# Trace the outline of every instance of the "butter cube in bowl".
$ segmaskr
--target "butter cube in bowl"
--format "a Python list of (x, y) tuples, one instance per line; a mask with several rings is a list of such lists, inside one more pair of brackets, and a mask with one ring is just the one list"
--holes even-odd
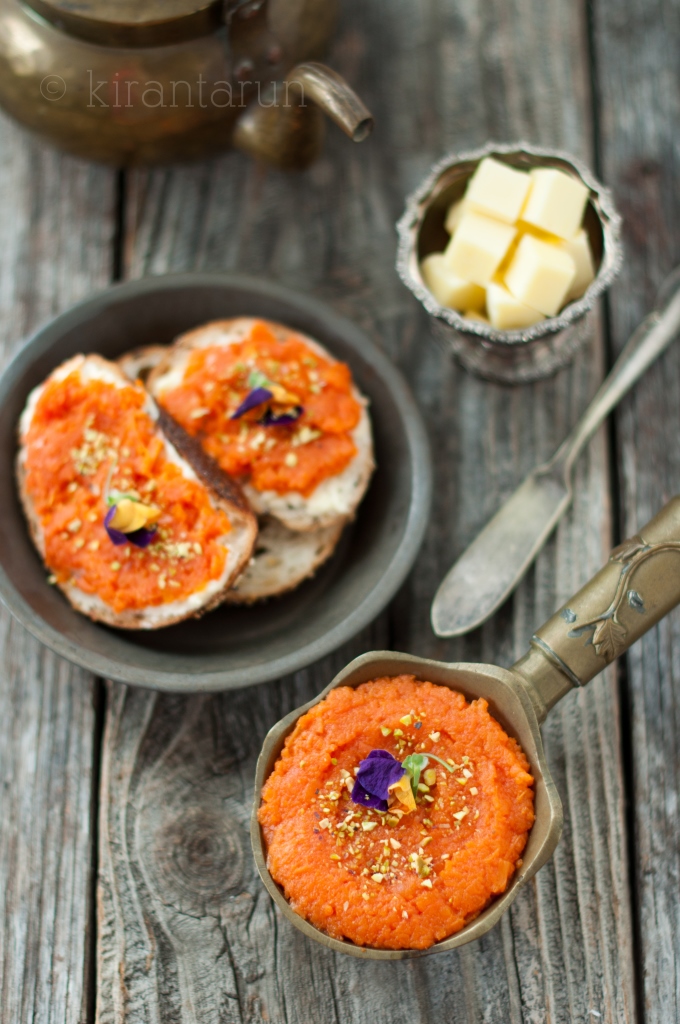
[(621, 263), (620, 220), (607, 190), (575, 159), (563, 153), (522, 144), (489, 144), (482, 149), (442, 159), (408, 200), (405, 212), (398, 225), (399, 238), (398, 273), (433, 319), (434, 332), (449, 345), (465, 367), (480, 376), (507, 384), (535, 380), (549, 375), (568, 363), (590, 332), (590, 313), (596, 299), (614, 279)]

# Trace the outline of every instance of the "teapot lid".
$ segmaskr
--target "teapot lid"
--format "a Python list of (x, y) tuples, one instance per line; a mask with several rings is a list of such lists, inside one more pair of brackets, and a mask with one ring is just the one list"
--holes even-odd
[(76, 0), (25, 0), (33, 10), (58, 28), (81, 39), (101, 45), (127, 47), (156, 46), (182, 42), (213, 32), (228, 18), (230, 11), (244, 5), (242, 0), (149, 0)]

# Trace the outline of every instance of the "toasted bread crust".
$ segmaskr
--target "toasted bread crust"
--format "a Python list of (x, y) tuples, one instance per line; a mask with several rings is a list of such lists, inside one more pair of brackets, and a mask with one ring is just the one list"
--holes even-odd
[(117, 360), (117, 364), (125, 375), (132, 381), (141, 380), (144, 384), (152, 370), (162, 361), (168, 351), (167, 346), (154, 345), (138, 348), (126, 353)]
[(203, 484), (213, 493), (225, 502), (234, 506), (247, 516), (255, 518), (251, 509), (239, 484), (221, 469), (216, 461), (204, 451), (200, 443), (163, 409), (158, 406), (158, 423), (163, 434), (190, 465)]
[[(365, 493), (375, 467), (371, 426), (367, 410), (368, 402), (354, 386), (352, 395), (361, 405), (361, 418), (352, 435), (358, 452), (342, 473), (326, 479), (307, 498), (295, 491), (282, 494), (272, 491), (260, 492), (247, 483), (243, 487), (244, 493), (254, 511), (259, 515), (273, 515), (290, 530), (307, 532), (345, 523), (352, 519)], [(265, 322), (275, 336), (285, 338), (292, 330), (283, 325), (260, 318), (241, 317), (232, 319), (214, 321), (180, 335), (148, 375), (147, 385), (152, 395), (160, 397), (163, 378), (172, 371), (181, 380), (183, 365), (190, 351), (211, 346), (227, 346), (238, 343), (248, 336), (255, 322)], [(324, 359), (335, 359), (320, 343), (299, 332), (295, 332)]]
[(338, 523), (317, 531), (310, 532), (290, 531), (273, 517), (266, 517), (260, 521), (258, 537), (252, 558), (242, 575), (225, 597), (226, 604), (250, 604), (284, 594), (292, 590), (314, 574), (334, 553), (343, 531), (343, 523)]
[[(201, 449), (200, 467), (191, 464), (191, 445), (183, 446), (185, 432), (166, 415), (162, 425), (160, 411), (153, 405), (158, 430), (179, 458), (178, 465), (186, 464), (186, 472), (196, 476), (207, 490), (213, 507), (222, 509), (229, 517), (231, 525), (228, 546), (231, 563), (221, 588), (201, 601), (200, 592), (183, 601), (117, 612), (99, 598), (86, 593), (72, 583), (58, 584), (74, 608), (91, 619), (122, 629), (152, 629), (164, 627), (194, 617), (199, 617), (220, 604), (236, 579), (241, 575), (248, 564), (257, 534), (257, 521), (239, 489)], [(25, 437), (43, 384), (31, 394), (19, 424), (19, 448), (16, 461), (16, 475), (19, 495), (27, 520), (31, 537), (44, 562), (44, 544), (39, 521), (26, 487), (24, 460), (25, 456)], [(65, 375), (87, 365), (94, 376), (105, 375), (105, 379), (116, 377), (127, 386), (130, 382), (120, 368), (96, 355), (75, 357), (53, 372)]]

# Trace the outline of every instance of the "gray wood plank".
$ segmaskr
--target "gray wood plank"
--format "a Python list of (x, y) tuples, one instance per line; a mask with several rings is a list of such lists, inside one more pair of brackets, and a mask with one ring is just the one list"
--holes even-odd
[[(618, 351), (631, 330), (653, 306), (657, 287), (680, 259), (678, 178), (680, 171), (676, 128), (680, 114), (677, 57), (680, 44), (680, 9), (670, 0), (596, 6), (596, 43), (602, 110), (602, 158), (604, 173), (623, 215), (627, 262), (610, 298), (613, 344)], [(678, 747), (678, 723), (680, 719), (680, 617), (677, 610), (630, 651), (627, 674), (632, 728), (632, 764), (635, 823), (635, 877), (638, 895), (644, 1015), (650, 1024), (680, 1020), (680, 911), (677, 897), (680, 874), (677, 810), (680, 797), (680, 753)], [(622, 496), (622, 536), (634, 534), (680, 487), (680, 456), (674, 441), (680, 405), (680, 352), (676, 343), (622, 404), (617, 418), (618, 464)]]
[[(72, 1024), (86, 1020), (91, 988), (93, 835), (92, 825), (95, 719), (93, 679), (44, 650), (4, 610), (0, 610), (0, 780), (0, 990), (0, 1017), (3, 1021)], [(43, 150), (3, 118), (0, 122), (0, 310), (3, 364), (36, 324), (110, 280), (114, 185), (111, 172), (86, 167)]]
[[(570, 370), (540, 385), (507, 390), (472, 379), (433, 343), (426, 319), (396, 278), (394, 224), (407, 192), (447, 148), (525, 137), (591, 158), (585, 8), (535, 0), (466, 5), (408, 0), (348, 0), (331, 61), (356, 83), (378, 119), (374, 139), (357, 149), (331, 133), (324, 158), (303, 177), (284, 176), (253, 167), (234, 155), (196, 168), (135, 174), (130, 179), (125, 259), (128, 275), (201, 267), (261, 273), (322, 297), (363, 325), (407, 373), (427, 418), (436, 459), (436, 497), (433, 517), (418, 567), (391, 608), (388, 631), (394, 647), (436, 657), (509, 663), (523, 652), (532, 631), (603, 562), (610, 541), (611, 517), (605, 435), (598, 435), (580, 464), (576, 505), (517, 594), (488, 625), (461, 643), (437, 641), (429, 629), (429, 605), (442, 573), (524, 474), (556, 445), (584, 407), (604, 371), (600, 330)], [(567, 827), (557, 854), (493, 934), (455, 953), (403, 964), (361, 963), (311, 945), (276, 915), (252, 874), (245, 833), (254, 749), (267, 724), (331, 678), (332, 665), (323, 663), (289, 680), (232, 697), (182, 700), (137, 695), (114, 688), (107, 727), (102, 798), (101, 933), (98, 986), (100, 1022), (213, 1021), (337, 1022), (618, 1021), (633, 1019), (633, 972), (617, 692), (613, 673), (566, 699), (544, 729), (549, 759), (564, 800)], [(368, 634), (335, 655), (335, 665), (377, 640)], [(203, 888), (203, 870), (212, 879), (212, 850), (221, 878)]]

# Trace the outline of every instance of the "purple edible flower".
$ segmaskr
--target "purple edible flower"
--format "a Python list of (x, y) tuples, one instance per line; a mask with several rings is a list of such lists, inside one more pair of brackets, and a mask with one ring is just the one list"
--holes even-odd
[(259, 386), (251, 390), (235, 412), (231, 415), (230, 419), (237, 419), (253, 409), (271, 400), (273, 396), (271, 391), (264, 387)]
[(351, 795), (353, 802), (363, 806), (374, 808), (381, 811), (387, 811), (388, 805), (389, 789), (404, 776), (405, 770), (400, 762), (396, 759), (387, 750), (375, 749), (368, 754), (367, 758), (361, 761)]
[(140, 548), (145, 548), (149, 546), (155, 537), (157, 529), (155, 525), (151, 527), (143, 527), (126, 535), (127, 538), (131, 543)]
[(303, 410), (301, 405), (280, 414), (276, 414), (269, 407), (259, 421), (263, 425), (283, 425), (295, 423), (302, 414)]
[(104, 524), (108, 535), (114, 545), (120, 546), (129, 542), (140, 548), (146, 548), (154, 538), (157, 529), (155, 525), (151, 527), (143, 527), (128, 534), (111, 527), (109, 524), (115, 514), (117, 506), (113, 504), (109, 509), (105, 517)]

